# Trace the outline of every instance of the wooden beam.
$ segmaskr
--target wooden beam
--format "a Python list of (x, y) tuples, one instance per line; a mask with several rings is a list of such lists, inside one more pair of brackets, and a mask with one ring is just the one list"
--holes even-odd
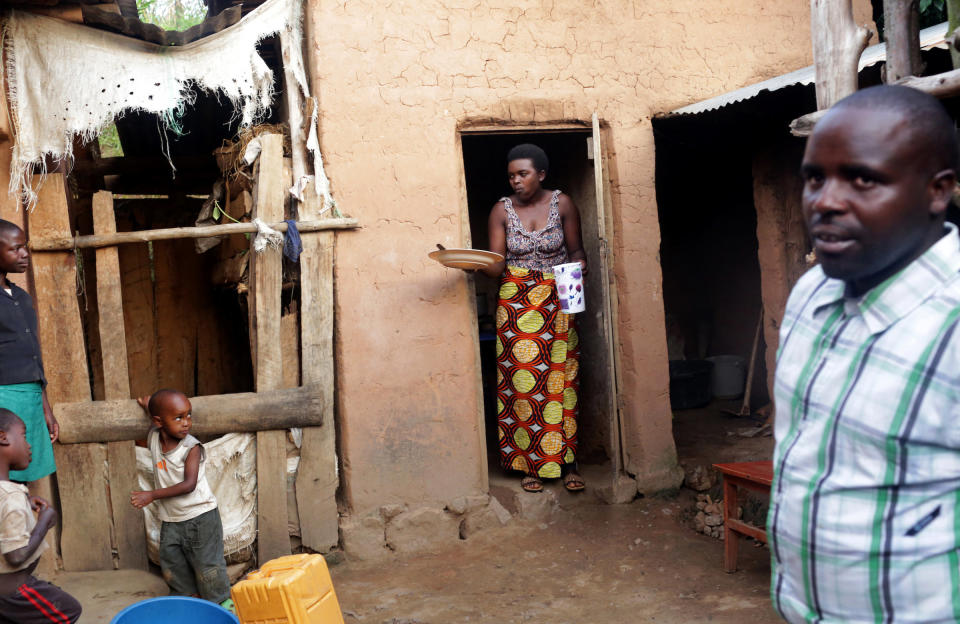
[(919, 77), (915, 76), (910, 76), (899, 81), (896, 84), (910, 87), (927, 93), (941, 99), (957, 96), (960, 92), (960, 69), (953, 70), (930, 76)]
[(338, 487), (336, 447), (336, 430), (332, 416), (334, 407), (334, 349), (333, 342), (334, 308), (333, 270), (334, 262), (334, 232), (318, 232), (305, 234), (302, 238), (303, 252), (300, 257), (301, 293), (301, 355), (303, 383), (320, 388), (326, 400), (320, 407), (325, 415), (324, 426), (304, 428), (300, 462), (296, 479), (296, 494), (302, 542), (304, 546), (319, 552), (326, 552), (338, 544), (339, 518), (336, 497)]
[[(121, 157), (110, 157), (87, 161), (78, 161), (71, 172), (80, 176), (96, 176), (130, 174), (141, 174), (146, 171), (165, 171), (171, 173), (170, 163), (166, 158), (158, 157), (142, 157), (125, 156)], [(198, 169), (207, 169), (216, 172), (218, 169), (215, 158), (211, 155), (196, 157), (179, 157), (173, 160), (173, 166), (178, 170), (188, 170), (192, 172)]]
[[(248, 306), (250, 317), (249, 323), (256, 389), (258, 393), (282, 387), (281, 312), (282, 256), (280, 250), (269, 247), (258, 253), (253, 249), (254, 239), (251, 239)], [(286, 431), (260, 431), (257, 435), (257, 502), (258, 560), (260, 564), (291, 552), (288, 528), (286, 466)], [(287, 193), (284, 187), (282, 137), (278, 134), (266, 134), (259, 137), (263, 148), (256, 164), (253, 216), (268, 222), (279, 222), (284, 216), (284, 204)]]
[[(48, 381), (47, 393), (51, 403), (90, 401), (91, 395), (83, 331), (76, 290), (76, 261), (72, 252), (62, 252), (33, 256), (33, 276), (41, 345)], [(106, 449), (100, 444), (80, 445), (54, 444), (61, 506), (61, 551), (64, 568), (69, 571), (113, 569), (110, 508), (107, 486)], [(59, 173), (51, 173), (40, 187), (38, 203), (27, 219), (28, 231), (31, 236), (52, 238), (70, 234), (70, 223), (63, 176)]]
[[(99, 338), (103, 366), (104, 394), (107, 400), (130, 399), (130, 388), (118, 250), (114, 247), (97, 249), (95, 259)], [(133, 507), (129, 500), (129, 493), (139, 489), (135, 445), (131, 440), (107, 443), (108, 478), (115, 544), (119, 568), (149, 570), (145, 533), (144, 512)], [(115, 233), (116, 227), (112, 194), (101, 190), (93, 198), (92, 205), (94, 232), (101, 234)]]
[[(64, 236), (38, 238), (29, 242), (31, 251), (63, 251), (86, 248), (96, 248), (123, 244), (142, 243), (150, 241), (195, 238), (204, 238), (244, 233), (254, 233), (258, 230), (253, 223), (231, 223), (211, 226), (164, 228), (143, 231), (88, 235), (72, 237)], [(358, 220), (354, 218), (339, 218), (297, 223), (298, 231), (303, 232), (348, 229), (355, 229), (360, 227)], [(286, 232), (288, 225), (283, 221), (268, 223), (271, 228), (281, 232)]]
[[(192, 433), (199, 436), (211, 436), (234, 432), (249, 432), (296, 427), (318, 426), (325, 422), (324, 407), (330, 403), (330, 397), (326, 396), (315, 385), (307, 387), (250, 393), (240, 393), (194, 397), (190, 399), (193, 409), (194, 418)], [(123, 400), (89, 401), (55, 404), (54, 408), (61, 426), (61, 440), (69, 444), (143, 439), (151, 423), (134, 399)]]
[(871, 36), (871, 31), (855, 24), (852, 8), (852, 0), (810, 0), (811, 12), (811, 27), (816, 84), (817, 109), (826, 109), (839, 100), (857, 90), (859, 59)]
[[(924, 92), (941, 99), (953, 97), (960, 95), (960, 69), (957, 69), (930, 76), (909, 76), (897, 82), (896, 84), (910, 87)], [(809, 136), (812, 132), (816, 122), (826, 114), (827, 110), (820, 110), (800, 117), (791, 122), (790, 130), (793, 135), (802, 137)]]

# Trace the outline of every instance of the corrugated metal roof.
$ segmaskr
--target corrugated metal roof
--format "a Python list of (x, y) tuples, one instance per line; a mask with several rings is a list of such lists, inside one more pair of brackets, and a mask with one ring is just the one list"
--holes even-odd
[[(776, 91), (788, 86), (811, 84), (815, 82), (815, 72), (812, 66), (801, 69), (705, 100), (672, 111), (667, 115), (691, 115), (713, 110), (738, 102), (750, 99), (765, 91)], [(923, 29), (920, 33), (921, 49), (946, 48), (947, 22)], [(859, 61), (859, 71), (886, 60), (886, 43), (882, 43), (867, 47)]]

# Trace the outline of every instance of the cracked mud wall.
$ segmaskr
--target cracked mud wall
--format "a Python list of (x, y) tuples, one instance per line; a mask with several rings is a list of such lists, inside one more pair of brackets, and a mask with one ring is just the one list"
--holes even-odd
[[(795, 0), (722, 0), (707, 6), (700, 0), (649, 2), (561, 0), (533, 2), (399, 0), (395, 1), (321, 0), (308, 3), (312, 84), (321, 104), (321, 141), (335, 195), (345, 211), (360, 218), (364, 230), (338, 235), (336, 260), (338, 409), (346, 502), (360, 513), (393, 502), (441, 502), (486, 488), (471, 285), (461, 272), (440, 267), (425, 256), (435, 245), (470, 246), (458, 127), (472, 121), (525, 125), (570, 120), (588, 121), (595, 110), (607, 126), (620, 322), (623, 409), (628, 466), (646, 492), (675, 484), (675, 454), (671, 431), (654, 179), (654, 144), (649, 116), (810, 65), (809, 4)], [(869, 1), (856, 2), (859, 22), (870, 21)]]

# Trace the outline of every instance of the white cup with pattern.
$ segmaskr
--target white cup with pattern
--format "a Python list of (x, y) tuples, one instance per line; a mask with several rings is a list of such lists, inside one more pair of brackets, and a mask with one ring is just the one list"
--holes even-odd
[(577, 261), (553, 266), (556, 288), (561, 310), (566, 313), (571, 314), (585, 311), (585, 305), (583, 274), (581, 264)]

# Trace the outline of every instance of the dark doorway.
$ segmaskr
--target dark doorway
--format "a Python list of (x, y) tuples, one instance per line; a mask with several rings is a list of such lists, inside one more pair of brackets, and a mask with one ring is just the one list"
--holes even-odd
[[(543, 184), (545, 188), (562, 190), (572, 198), (579, 209), (584, 246), (591, 270), (587, 276), (588, 309), (577, 316), (577, 328), (581, 338), (581, 352), (579, 412), (579, 446), (577, 457), (580, 464), (603, 464), (619, 450), (615, 445), (612, 428), (616, 416), (612, 411), (614, 386), (611, 371), (608, 367), (609, 345), (603, 330), (607, 307), (600, 284), (600, 251), (594, 163), (590, 145), (593, 134), (588, 128), (559, 131), (481, 132), (461, 134), (472, 246), (484, 249), (488, 247), (487, 221), (491, 207), (502, 197), (511, 193), (506, 174), (506, 156), (510, 148), (521, 143), (534, 143), (543, 148), (550, 159), (550, 170)], [(474, 278), (479, 326), (479, 344), (483, 377), (486, 439), (491, 476), (502, 475), (497, 448), (495, 333), (494, 315), (496, 310), (499, 281), (478, 273)]]

